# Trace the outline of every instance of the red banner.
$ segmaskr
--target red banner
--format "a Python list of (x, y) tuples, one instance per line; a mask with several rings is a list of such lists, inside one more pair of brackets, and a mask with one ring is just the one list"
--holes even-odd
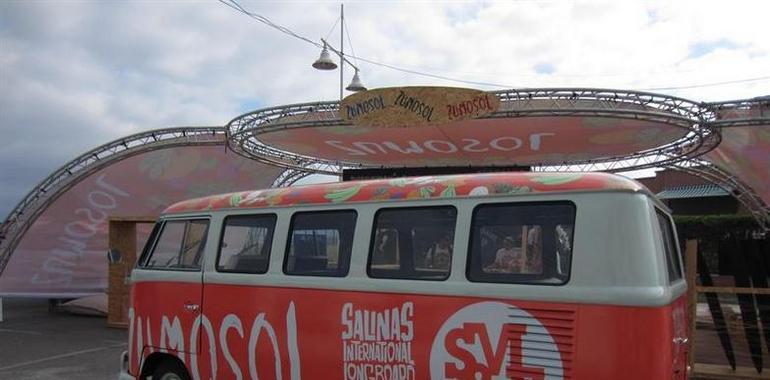
[(770, 205), (770, 125), (759, 125), (761, 126), (729, 127), (722, 129), (722, 142), (718, 147), (706, 155), (706, 159), (726, 171), (736, 176), (743, 182), (752, 188), (762, 199), (766, 205)]
[(0, 294), (43, 296), (48, 297), (103, 292), (107, 285), (107, 224), (109, 217), (156, 217), (170, 204), (189, 198), (225, 192), (269, 187), (281, 170), (244, 158), (226, 150), (221, 146), (181, 147), (163, 149), (137, 155), (111, 165), (87, 177), (68, 190), (48, 207), (22, 237), (0, 279)]
[(259, 139), (270, 146), (309, 156), (374, 165), (395, 166), (461, 166), (554, 164), (600, 158), (625, 156), (631, 153), (662, 146), (684, 136), (686, 130), (666, 124), (641, 120), (595, 117), (544, 117), (513, 118), (464, 120), (442, 125), (425, 125), (408, 128), (384, 128), (358, 126), (307, 127), (274, 131), (259, 135)]

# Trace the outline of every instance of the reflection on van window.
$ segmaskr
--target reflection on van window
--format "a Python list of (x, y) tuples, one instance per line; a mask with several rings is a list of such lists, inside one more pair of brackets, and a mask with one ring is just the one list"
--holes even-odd
[(566, 225), (558, 224), (555, 229), (556, 239), (556, 261), (557, 259), (556, 267), (557, 273), (561, 275), (568, 275), (571, 266), (572, 248), (572, 244), (571, 240), (573, 235), (573, 225)]
[(296, 213), (292, 218), (292, 225), (289, 237), (289, 246), (284, 265), (284, 273), (292, 275), (302, 275), (336, 277), (345, 277), (348, 272), (354, 232), (356, 221), (356, 211), (310, 212)]
[(434, 207), (385, 209), (379, 211), (375, 217), (374, 236), (368, 268), (369, 276), (377, 278), (443, 280), (449, 276), (453, 246), (456, 217), (456, 208), (443, 207)]
[(152, 252), (145, 265), (146, 268), (169, 269), (200, 269), (200, 263), (205, 244), (208, 227), (208, 220), (192, 220), (190, 221), (169, 221), (164, 224), (157, 242)]
[(226, 217), (224, 224), (224, 228), (217, 265), (217, 270), (223, 272), (254, 273), (267, 273), (268, 263), (276, 217), (275, 215), (249, 215), (243, 216)]
[(544, 203), (540, 204), (490, 204), (477, 207), (473, 215), (470, 253), (469, 258), (468, 277), (471, 281), (490, 282), (564, 284), (569, 276), (572, 248), (572, 236), (575, 214), (574, 206), (570, 203)]

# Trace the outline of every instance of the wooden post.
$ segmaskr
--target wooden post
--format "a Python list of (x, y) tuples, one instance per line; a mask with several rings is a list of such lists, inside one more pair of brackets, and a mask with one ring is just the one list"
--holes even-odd
[(688, 297), (688, 335), (689, 340), (688, 353), (688, 367), (693, 368), (694, 363), (695, 343), (694, 336), (695, 332), (698, 294), (697, 289), (697, 264), (698, 240), (687, 240), (685, 252), (686, 280), (688, 287), (687, 291)]
[(153, 223), (155, 219), (147, 217), (139, 217), (137, 218), (110, 218), (109, 223), (109, 249), (120, 251), (121, 259), (117, 262), (109, 264), (108, 297), (108, 314), (107, 323), (109, 327), (128, 328), (128, 313), (130, 284), (127, 282), (131, 271), (137, 259), (137, 244), (136, 223)]

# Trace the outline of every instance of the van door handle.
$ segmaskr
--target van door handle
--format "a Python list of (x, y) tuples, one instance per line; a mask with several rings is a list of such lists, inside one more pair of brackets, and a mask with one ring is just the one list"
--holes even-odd
[(199, 304), (187, 303), (184, 304), (184, 309), (188, 312), (197, 314), (199, 312), (200, 306)]
[(689, 339), (685, 337), (678, 337), (673, 339), (673, 343), (679, 345), (684, 345), (688, 343), (689, 341)]

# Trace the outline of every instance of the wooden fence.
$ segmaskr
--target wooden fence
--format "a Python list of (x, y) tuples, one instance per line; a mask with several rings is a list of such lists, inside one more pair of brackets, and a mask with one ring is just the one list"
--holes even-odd
[[(749, 267), (748, 261), (741, 256), (749, 254), (741, 250), (729, 252), (737, 264), (733, 270), (734, 283), (730, 286), (716, 285), (712, 282), (712, 276), (695, 240), (687, 240), (685, 252), (686, 276), (688, 284), (690, 350), (688, 358), (691, 379), (770, 379), (770, 371), (764, 371), (764, 364), (769, 364), (766, 337), (770, 337), (768, 333), (767, 303), (770, 290), (766, 285), (767, 277), (765, 263), (749, 262), (755, 266)], [(719, 343), (706, 341), (705, 334), (698, 334), (697, 311), (698, 299), (706, 299), (713, 325), (705, 327), (712, 330), (719, 336)], [(725, 310), (719, 300), (720, 295), (732, 295), (739, 298), (740, 318), (732, 313), (734, 318), (726, 318)], [(769, 252), (762, 252), (761, 248), (750, 253), (761, 259)], [(746, 353), (742, 360), (736, 360), (736, 353)], [(745, 358), (751, 358), (751, 363), (747, 365)], [(735, 247), (746, 247), (739, 244)]]

